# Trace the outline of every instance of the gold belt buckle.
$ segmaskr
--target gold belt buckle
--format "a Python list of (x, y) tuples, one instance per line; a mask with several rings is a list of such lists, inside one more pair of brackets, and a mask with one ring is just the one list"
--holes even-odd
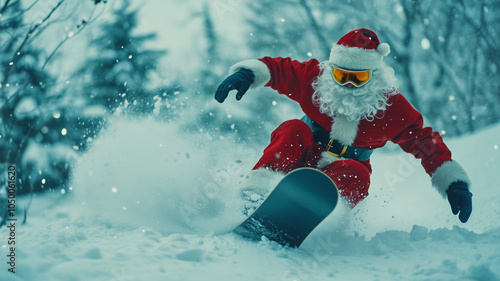
[(333, 141), (335, 140), (331, 139), (330, 140), (326, 148), (326, 152), (327, 152), (337, 157), (338, 157), (342, 158), (345, 153), (348, 147), (347, 145), (344, 145), (340, 154), (337, 154), (330, 151), (330, 150), (332, 147)]

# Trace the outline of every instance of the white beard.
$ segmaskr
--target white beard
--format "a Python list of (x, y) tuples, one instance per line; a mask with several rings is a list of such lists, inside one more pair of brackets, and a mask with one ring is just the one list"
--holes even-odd
[(385, 66), (372, 71), (372, 76), (370, 81), (364, 85), (358, 88), (354, 87), (351, 88), (339, 85), (334, 79), (332, 74), (333, 70), (333, 66), (330, 62), (326, 61), (320, 63), (320, 74), (317, 79), (313, 84), (314, 92), (313, 97), (313, 101), (319, 108), (321, 113), (326, 114), (331, 117), (341, 116), (345, 117), (349, 121), (358, 121), (365, 119), (372, 122), (379, 112), (383, 112), (388, 105), (387, 101), (390, 96), (397, 94), (397, 81), (392, 68)]

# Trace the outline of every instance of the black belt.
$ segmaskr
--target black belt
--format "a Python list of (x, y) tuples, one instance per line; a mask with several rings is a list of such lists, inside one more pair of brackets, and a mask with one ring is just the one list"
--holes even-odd
[(338, 140), (331, 139), (326, 147), (325, 151), (333, 155), (338, 157), (342, 157), (347, 159), (351, 159), (359, 161), (364, 161), (369, 160), (373, 150), (361, 148), (353, 145), (343, 145)]
[(314, 140), (323, 147), (325, 148), (325, 151), (335, 156), (360, 161), (364, 161), (369, 160), (373, 150), (362, 148), (352, 145), (344, 145), (338, 141), (334, 139), (330, 139), (329, 133), (317, 123), (305, 115), (301, 120), (307, 124), (311, 129), (313, 133)]

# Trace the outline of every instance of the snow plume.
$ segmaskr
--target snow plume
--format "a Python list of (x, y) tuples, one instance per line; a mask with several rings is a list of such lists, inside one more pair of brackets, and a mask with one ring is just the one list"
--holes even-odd
[(228, 137), (215, 140), (206, 132), (189, 133), (180, 125), (155, 121), (151, 119), (135, 120), (127, 120), (122, 118), (113, 122), (96, 141), (90, 151), (84, 155), (75, 168), (72, 186), (74, 190), (76, 203), (81, 204), (84, 213), (91, 223), (98, 221), (113, 225), (121, 225), (127, 227), (148, 227), (159, 230), (163, 233), (186, 232), (218, 233), (229, 231), (244, 219), (241, 210), (244, 203), (240, 198), (238, 191), (240, 183), (251, 169), (256, 153), (255, 151), (243, 150)]

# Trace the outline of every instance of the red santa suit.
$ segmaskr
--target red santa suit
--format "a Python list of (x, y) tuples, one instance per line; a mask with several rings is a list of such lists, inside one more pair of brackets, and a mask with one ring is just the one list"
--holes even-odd
[[(442, 196), (446, 198), (446, 190), (451, 183), (457, 181), (469, 182), (467, 174), (458, 163), (452, 160), (452, 156), (439, 133), (428, 127), (424, 127), (422, 115), (399, 93), (391, 95), (387, 101), (387, 107), (372, 119), (350, 120), (341, 115), (332, 117), (320, 111), (318, 104), (313, 101), (314, 90), (313, 84), (321, 73), (319, 61), (315, 59), (305, 62), (300, 62), (287, 58), (277, 58), (265, 57), (260, 59), (243, 61), (234, 65), (231, 69), (233, 73), (243, 68), (251, 70), (256, 77), (250, 88), (265, 86), (269, 87), (297, 102), (305, 114), (328, 132), (330, 137), (344, 145), (350, 145), (360, 148), (372, 150), (382, 147), (389, 141), (396, 143), (405, 151), (412, 154), (421, 161), (422, 166), (431, 177), (434, 186)], [(271, 142), (256, 165), (254, 169), (265, 168), (285, 173), (300, 167), (317, 167), (333, 179), (342, 195), (354, 206), (367, 196), (370, 183), (371, 166), (369, 160), (360, 161), (333, 156), (314, 140), (312, 132), (307, 124), (299, 120), (289, 120), (280, 125), (272, 134)], [(382, 57), (389, 53), (388, 46), (377, 42), (371, 47), (366, 45), (361, 48), (354, 48), (344, 45), (339, 43), (332, 48), (329, 62), (350, 69), (374, 69), (381, 65)], [(359, 52), (363, 60), (350, 59), (359, 57)]]

